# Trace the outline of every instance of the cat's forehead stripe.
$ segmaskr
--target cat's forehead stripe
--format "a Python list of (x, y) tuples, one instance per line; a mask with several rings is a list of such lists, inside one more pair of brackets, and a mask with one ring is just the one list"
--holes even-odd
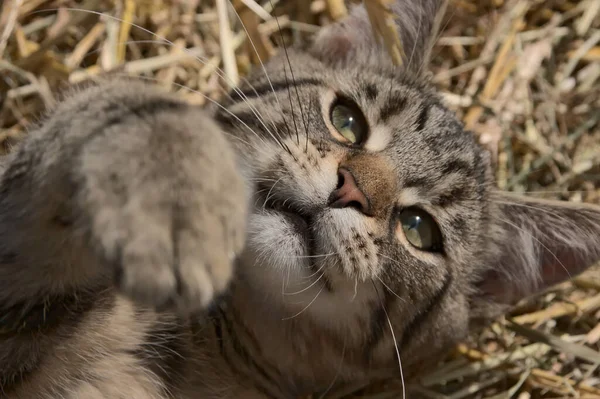
[(365, 94), (368, 100), (372, 101), (376, 100), (378, 96), (378, 92), (377, 85), (376, 85), (372, 83), (366, 83), (362, 85), (362, 90)]
[(259, 98), (270, 95), (289, 90), (294, 87), (307, 86), (318, 86), (324, 84), (322, 80), (313, 77), (289, 78), (286, 77), (282, 80), (268, 81), (260, 85), (256, 86), (251, 85), (249, 88), (245, 88), (232, 92), (239, 96), (241, 101), (247, 100), (248, 99)]
[(400, 113), (404, 108), (407, 104), (407, 98), (404, 93), (394, 92), (388, 99), (387, 97), (384, 104), (380, 110), (380, 118), (382, 123), (386, 123), (394, 116)]

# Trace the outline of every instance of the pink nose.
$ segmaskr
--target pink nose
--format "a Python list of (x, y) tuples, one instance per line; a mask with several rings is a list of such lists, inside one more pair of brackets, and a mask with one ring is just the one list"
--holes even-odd
[(343, 167), (338, 170), (338, 184), (337, 189), (332, 192), (329, 198), (329, 206), (333, 208), (339, 208), (354, 207), (365, 215), (372, 216), (369, 201), (365, 194), (360, 190), (352, 173)]

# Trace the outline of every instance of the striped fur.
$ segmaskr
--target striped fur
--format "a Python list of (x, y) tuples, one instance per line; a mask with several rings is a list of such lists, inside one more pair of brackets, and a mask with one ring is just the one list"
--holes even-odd
[[(393, 67), (370, 34), (364, 11), (357, 7), (346, 21), (323, 30), (308, 49), (289, 49), (255, 71), (221, 108), (199, 110), (153, 88), (131, 81), (107, 82), (75, 92), (13, 153), (0, 162), (0, 398), (179, 398), (287, 398), (323, 393), (339, 385), (398, 375), (397, 346), (406, 378), (414, 377), (465, 335), (474, 321), (489, 319), (520, 298), (576, 274), (600, 258), (600, 211), (597, 207), (532, 200), (495, 192), (489, 157), (419, 75), (426, 63), (434, 15), (441, 1), (400, 1), (395, 4), (401, 36), (408, 50), (405, 69)], [(443, 235), (443, 252), (436, 254), (416, 250), (398, 230), (398, 211), (409, 206), (419, 206), (434, 217)], [(334, 137), (328, 111), (339, 95), (358, 104), (369, 125), (369, 137), (360, 148), (340, 144)], [(369, 216), (351, 208), (331, 208), (328, 199), (338, 185), (339, 167), (349, 169), (370, 203)], [(296, 212), (309, 222), (308, 229), (302, 233), (273, 204)]]

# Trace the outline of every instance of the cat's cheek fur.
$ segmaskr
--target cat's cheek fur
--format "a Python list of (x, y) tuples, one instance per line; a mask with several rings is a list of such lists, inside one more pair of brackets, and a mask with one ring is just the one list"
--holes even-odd
[(341, 274), (346, 284), (357, 279), (361, 282), (374, 278), (379, 274), (378, 263), (378, 247), (373, 241), (373, 237), (380, 234), (380, 228), (375, 220), (366, 217), (352, 207), (343, 209), (328, 209), (315, 218), (314, 227), (315, 242), (319, 249), (318, 253), (325, 254), (329, 257), (326, 261), (335, 260), (337, 267), (332, 270), (325, 270), (329, 274)]
[(247, 252), (246, 256), (250, 256), (254, 259), (256, 264), (260, 264), (262, 268), (270, 268), (274, 269), (275, 273), (287, 273), (300, 274), (302, 268), (306, 262), (304, 261), (307, 250), (305, 241), (302, 236), (294, 232), (294, 226), (282, 215), (266, 211), (263, 213), (255, 213), (251, 215), (246, 253)]

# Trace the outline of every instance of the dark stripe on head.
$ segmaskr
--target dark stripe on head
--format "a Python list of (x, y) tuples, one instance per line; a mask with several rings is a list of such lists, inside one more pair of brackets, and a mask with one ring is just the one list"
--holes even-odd
[(284, 133), (288, 136), (292, 134), (291, 132), (292, 132), (291, 128), (285, 119), (284, 120), (272, 122), (272, 127), (274, 131), (275, 136), (280, 138), (284, 136)]
[(362, 92), (363, 90), (367, 98), (370, 101), (375, 101), (378, 95), (378, 90), (376, 86), (376, 85), (368, 83), (369, 84), (365, 84), (362, 88)]
[(467, 224), (465, 218), (461, 216), (457, 215), (458, 216), (453, 217), (449, 222), (452, 229), (457, 232), (461, 235), (466, 233)]
[(403, 348), (426, 320), (436, 309), (445, 298), (453, 281), (453, 276), (449, 273), (448, 273), (441, 288), (436, 293), (430, 300), (424, 308), (417, 312), (409, 324), (404, 329), (400, 343), (399, 348)]
[(463, 200), (466, 196), (467, 192), (467, 187), (461, 184), (451, 188), (449, 192), (442, 193), (431, 199), (432, 205), (442, 207), (446, 207), (450, 205), (455, 202)]
[(452, 173), (461, 173), (466, 176), (471, 176), (473, 171), (471, 164), (465, 161), (458, 159), (454, 159), (442, 165), (441, 174), (446, 175)]
[(421, 104), (421, 106), (420, 111), (417, 120), (417, 131), (421, 132), (422, 131), (423, 131), (427, 123), (428, 119), (429, 111), (432, 105), (428, 102), (426, 101)]
[(380, 110), (380, 118), (383, 123), (387, 122), (390, 118), (400, 113), (406, 106), (407, 100), (405, 96), (398, 93), (394, 93)]
[[(285, 132), (288, 136), (291, 132), (291, 129), (285, 121), (285, 119), (279, 122), (265, 121), (262, 123), (259, 115), (255, 110), (248, 108), (235, 113), (234, 115), (224, 112), (220, 112), (215, 115), (215, 120), (224, 128), (241, 129), (248, 132), (250, 127), (255, 132), (262, 132), (266, 137), (270, 137), (272, 132), (278, 139), (282, 138)], [(248, 126), (247, 128), (244, 124)]]
[(245, 99), (258, 98), (267, 95), (277, 93), (281, 91), (290, 89), (294, 87), (312, 85), (323, 85), (323, 81), (313, 78), (305, 78), (301, 79), (282, 81), (272, 81), (270, 85), (268, 82), (260, 86), (241, 89), (238, 91), (231, 91), (231, 96), (238, 97), (240, 101), (244, 101)]
[(432, 182), (430, 178), (425, 176), (409, 176), (404, 182), (404, 188), (414, 188), (427, 190), (431, 190), (434, 186), (434, 182)]

